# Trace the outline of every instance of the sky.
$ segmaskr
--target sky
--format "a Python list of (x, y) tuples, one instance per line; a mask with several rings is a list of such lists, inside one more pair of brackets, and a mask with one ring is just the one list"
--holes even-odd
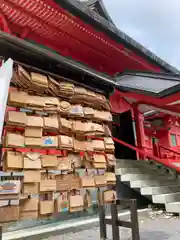
[(180, 0), (103, 0), (108, 12), (112, 18), (114, 22), (119, 29), (127, 34), (160, 57), (172, 65), (180, 69)]

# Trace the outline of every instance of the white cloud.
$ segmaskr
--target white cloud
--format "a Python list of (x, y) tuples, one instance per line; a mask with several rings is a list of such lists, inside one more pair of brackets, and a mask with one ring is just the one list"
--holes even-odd
[(103, 0), (106, 6), (108, 11), (118, 28), (126, 33), (146, 47), (171, 64), (179, 68), (180, 68), (180, 7), (180, 0)]

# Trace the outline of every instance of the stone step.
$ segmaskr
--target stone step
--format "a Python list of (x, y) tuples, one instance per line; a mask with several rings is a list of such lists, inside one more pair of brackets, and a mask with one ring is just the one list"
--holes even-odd
[(143, 180), (153, 180), (154, 178), (153, 176), (149, 174), (145, 174), (141, 173), (142, 174), (137, 173), (137, 174), (130, 173), (128, 174), (121, 175), (121, 181), (128, 181)]
[(140, 189), (141, 194), (144, 195), (154, 195), (163, 194), (175, 192), (180, 192), (180, 185), (174, 185), (170, 186), (162, 186), (148, 187), (144, 187)]
[(177, 185), (180, 183), (176, 180), (177, 181), (173, 180), (166, 180), (162, 181), (154, 180), (134, 180), (136, 181), (131, 181), (130, 184), (131, 187), (134, 188), (152, 187), (159, 186), (166, 186)]
[(153, 160), (137, 160), (121, 159), (116, 159), (116, 163), (119, 164), (129, 164), (136, 165), (138, 164), (143, 165), (150, 166), (154, 167), (152, 166), (160, 167), (162, 166), (163, 168), (163, 164), (157, 162)]
[(121, 162), (117, 163), (116, 161), (116, 166), (117, 170), (119, 168), (129, 168), (127, 167), (134, 168), (141, 168), (141, 165), (139, 163), (133, 164), (135, 163), (125, 162), (127, 163)]
[[(157, 174), (167, 175), (167, 171), (166, 173), (165, 170), (161, 169), (156, 169), (158, 168), (154, 167), (143, 166), (139, 164), (135, 165), (131, 165), (123, 164), (120, 166), (116, 165), (116, 169), (115, 167), (117, 173), (122, 173), (121, 172), (120, 168), (121, 169), (134, 169), (134, 173), (135, 171), (138, 172), (148, 172), (152, 174), (152, 172), (156, 173)], [(118, 174), (120, 175), (122, 174)]]
[(135, 163), (139, 162), (139, 160), (125, 159), (116, 159), (116, 163), (129, 163), (127, 162), (131, 163)]
[[(128, 159), (126, 163), (125, 161), (127, 160), (123, 160), (124, 161), (120, 162), (116, 165), (117, 173), (120, 173), (120, 170), (118, 169), (123, 168), (130, 168), (139, 169), (139, 170), (144, 172), (149, 171), (151, 174), (153, 170), (153, 172), (159, 175), (167, 175), (174, 176), (177, 174), (171, 169), (169, 169), (164, 166), (163, 165), (160, 169), (157, 164), (153, 164), (147, 163), (148, 162), (144, 160), (139, 161), (129, 160)], [(166, 171), (169, 170), (169, 172)], [(120, 175), (122, 174), (118, 174)]]
[(151, 199), (153, 203), (160, 204), (165, 204), (166, 210), (167, 212), (176, 213), (180, 213), (180, 179), (176, 179), (176, 172), (154, 161), (141, 161), (121, 159), (116, 161), (117, 163), (115, 171), (118, 179), (119, 179), (126, 184), (132, 188), (136, 189), (138, 191), (143, 195)]
[[(123, 166), (125, 167), (117, 168), (115, 170), (115, 174), (117, 175), (121, 175), (131, 173), (137, 173), (141, 174), (143, 173), (152, 174), (152, 169), (137, 167), (131, 167)], [(153, 170), (153, 174), (158, 174), (160, 176), (167, 176), (167, 173), (156, 170)]]
[(165, 204), (166, 212), (173, 213), (180, 213), (180, 202), (172, 202), (174, 203), (169, 203)]
[(159, 165), (161, 164), (154, 161), (144, 160), (137, 160), (123, 159), (116, 159), (116, 163), (119, 164), (134, 164), (132, 165), (136, 164), (140, 164), (151, 165), (153, 166), (154, 165)]
[(134, 160), (117, 160), (116, 162), (116, 166), (117, 168), (124, 167), (137, 167), (155, 169), (161, 170), (162, 169), (157, 166), (161, 166), (160, 165), (154, 162), (152, 165), (149, 161), (143, 160), (138, 161)]
[(138, 168), (130, 168), (125, 167), (121, 168), (116, 168), (115, 171), (116, 176), (117, 175), (121, 175), (129, 173), (143, 173), (144, 171), (142, 169)]
[(175, 192), (177, 193), (162, 194), (157, 195), (153, 195), (152, 198), (153, 203), (157, 203), (162, 204), (176, 202), (180, 201), (180, 192)]
[(172, 180), (173, 178), (172, 176), (168, 175), (162, 175), (158, 173), (159, 174), (154, 174), (154, 172), (152, 173), (131, 173), (125, 174), (120, 176), (122, 182), (123, 181), (128, 181), (143, 180), (154, 180), (163, 181)]

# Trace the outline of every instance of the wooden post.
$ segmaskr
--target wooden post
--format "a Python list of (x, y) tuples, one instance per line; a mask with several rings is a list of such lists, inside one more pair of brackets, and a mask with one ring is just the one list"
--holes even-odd
[(105, 212), (104, 207), (103, 205), (99, 205), (99, 214), (100, 228), (100, 239), (102, 240), (106, 240), (107, 238), (107, 234), (105, 220)]
[(120, 240), (120, 236), (119, 227), (117, 223), (118, 221), (118, 215), (117, 208), (117, 204), (111, 204), (111, 213), (112, 229), (112, 239), (115, 240)]
[(2, 231), (3, 233), (2, 229), (3, 231), (3, 226), (1, 224), (0, 229), (0, 240), (4, 239), (2, 237)]
[(132, 201), (130, 205), (131, 218), (132, 230), (132, 240), (140, 240), (139, 229), (138, 219), (137, 208), (137, 204), (136, 200), (130, 200)]
[[(140, 240), (139, 227), (138, 220), (137, 203), (135, 199), (123, 199), (119, 200), (116, 200), (116, 202), (112, 204), (111, 205), (111, 218), (106, 218), (105, 214), (105, 210), (103, 205), (99, 205), (99, 209), (100, 227), (100, 234), (101, 240), (103, 240), (107, 239), (107, 236), (106, 225), (110, 225), (112, 228), (112, 240), (119, 240), (121, 239), (119, 227), (121, 227), (130, 228), (132, 231), (132, 240)], [(118, 219), (118, 214), (117, 205), (118, 207), (121, 203), (123, 204), (124, 203), (128, 204), (130, 208), (131, 220), (132, 221), (122, 221)]]

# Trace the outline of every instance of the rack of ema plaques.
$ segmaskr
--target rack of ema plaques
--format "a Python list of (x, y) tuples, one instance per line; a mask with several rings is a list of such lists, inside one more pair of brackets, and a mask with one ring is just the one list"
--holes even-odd
[[(114, 171), (115, 160), (114, 153), (114, 145), (108, 125), (112, 123), (112, 116), (110, 110), (109, 102), (104, 95), (73, 84), (61, 76), (57, 79), (31, 71), (19, 65), (14, 65), (11, 81), (11, 85), (8, 90), (8, 94), (3, 131), (2, 132), (2, 171), (10, 173), (11, 177), (0, 182), (0, 223), (16, 221), (24, 219), (35, 219), (47, 217), (57, 213), (86, 211), (92, 206), (92, 190), (96, 188), (98, 204), (110, 203), (116, 199), (116, 192), (113, 187), (116, 183), (116, 179)], [(17, 200), (15, 206), (12, 200)], [(19, 174), (22, 177), (15, 177)]]

